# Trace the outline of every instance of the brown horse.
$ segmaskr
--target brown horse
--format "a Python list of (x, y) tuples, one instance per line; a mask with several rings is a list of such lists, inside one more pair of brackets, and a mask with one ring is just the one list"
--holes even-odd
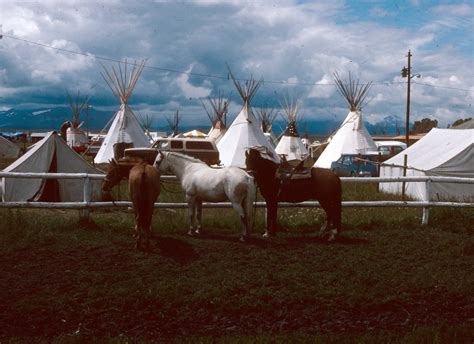
[[(158, 170), (144, 161), (140, 161), (134, 166), (130, 170), (128, 178), (129, 180), (129, 195), (133, 205), (134, 214), (136, 223), (135, 227), (136, 243), (136, 248), (145, 250), (149, 250), (149, 239), (151, 231), (151, 222), (154, 209), (154, 205), (160, 193), (160, 174)], [(123, 174), (117, 160), (113, 159), (109, 163), (109, 169), (102, 186), (103, 196), (103, 200), (111, 200), (111, 192), (112, 187), (121, 181)]]
[(267, 205), (267, 227), (264, 236), (275, 235), (275, 230), (277, 218), (278, 201), (297, 203), (311, 199), (318, 200), (326, 215), (326, 221), (320, 231), (320, 235), (329, 232), (329, 241), (335, 240), (336, 235), (341, 229), (341, 197), (342, 191), (340, 178), (329, 169), (311, 168), (310, 177), (302, 179), (294, 179), (282, 180), (276, 177), (276, 173), (279, 165), (272, 161), (262, 157), (259, 151), (263, 147), (255, 147), (249, 149), (246, 153), (246, 162), (247, 170), (254, 175), (257, 184), (263, 197), (264, 197)]

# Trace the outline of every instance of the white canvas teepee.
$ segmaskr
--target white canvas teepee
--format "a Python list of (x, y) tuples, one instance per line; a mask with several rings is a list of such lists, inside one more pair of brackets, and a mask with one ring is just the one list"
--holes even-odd
[[(65, 141), (58, 136), (55, 132), (51, 132), (20, 158), (16, 160), (13, 164), (4, 169), (4, 172), (39, 172), (80, 173), (102, 174), (103, 172), (93, 167), (79, 155), (68, 146)], [(70, 202), (83, 200), (83, 185), (84, 181), (81, 179), (32, 179), (10, 178), (2, 178), (2, 199), (4, 202), (21, 201), (35, 201)], [(100, 200), (101, 188), (102, 180), (91, 180), (92, 199), (96, 201)]]
[(278, 144), (275, 149), (278, 154), (284, 157), (289, 163), (294, 162), (298, 163), (304, 160), (308, 157), (308, 152), (297, 132), (297, 126), (298, 104), (297, 100), (286, 97), (284, 100), (284, 109), (287, 116), (287, 120), (288, 122), (287, 127)]
[(277, 115), (278, 114), (274, 112), (274, 109), (262, 108), (260, 108), (258, 113), (261, 124), (262, 131), (263, 131), (265, 136), (272, 146), (275, 147), (277, 146), (278, 142), (276, 137), (272, 130), (273, 123)]
[(13, 159), (18, 157), (20, 153), (20, 147), (14, 143), (7, 139), (2, 136), (0, 136), (0, 158), (5, 159)]
[(88, 104), (89, 96), (86, 96), (82, 102), (80, 102), (80, 94), (78, 91), (76, 99), (72, 99), (72, 98), (68, 92), (67, 95), (68, 100), (73, 116), (73, 121), (69, 123), (72, 125), (67, 129), (66, 134), (66, 140), (68, 145), (74, 149), (78, 151), (85, 150), (89, 140), (85, 132), (81, 128), (84, 122), (80, 120), (80, 116), (83, 110), (87, 108)]
[[(380, 177), (403, 176), (404, 170), (404, 156), (407, 155), (407, 176), (440, 176), (474, 178), (474, 129), (440, 129), (434, 128), (421, 139), (400, 153), (386, 161), (381, 167)], [(469, 202), (474, 201), (474, 184), (444, 183), (432, 183), (427, 190), (425, 182), (405, 182), (405, 194), (417, 200), (432, 201), (457, 199), (455, 200)], [(403, 183), (380, 183), (380, 187), (383, 192), (398, 194), (402, 193)]]
[(128, 105), (128, 101), (145, 66), (145, 60), (138, 65), (134, 64), (129, 74), (127, 70), (127, 62), (123, 71), (120, 63), (118, 71), (114, 68), (110, 71), (104, 68), (105, 72), (102, 76), (109, 86), (116, 97), (120, 100), (121, 104), (119, 111), (115, 114), (113, 121), (103, 142), (94, 160), (95, 163), (106, 163), (113, 158), (119, 158), (115, 152), (120, 149), (134, 147), (149, 147), (150, 141), (136, 116)]
[(244, 103), (242, 109), (217, 145), (220, 155), (221, 163), (225, 166), (234, 166), (242, 168), (246, 168), (245, 161), (245, 153), (248, 148), (259, 145), (267, 147), (273, 156), (273, 161), (279, 164), (280, 160), (274, 149), (265, 136), (260, 126), (259, 122), (253, 113), (250, 106), (250, 101), (255, 94), (261, 83), (252, 78), (246, 82), (245, 87), (236, 81), (229, 69), (229, 72), (238, 91)]
[(204, 102), (201, 102), (212, 124), (211, 128), (207, 135), (211, 139), (218, 143), (219, 141), (224, 135), (227, 129), (226, 117), (228, 111), (229, 101), (224, 99), (224, 96), (222, 92), (221, 91), (216, 99), (208, 98), (208, 101), (212, 110), (207, 108)]
[(343, 154), (363, 154), (369, 151), (376, 151), (377, 148), (372, 138), (368, 132), (362, 120), (361, 109), (363, 103), (371, 86), (371, 83), (363, 85), (349, 75), (349, 80), (347, 84), (343, 83), (336, 72), (335, 75), (335, 81), (339, 91), (346, 100), (350, 107), (350, 111), (341, 126), (331, 139), (329, 143), (317, 160), (314, 165), (315, 167), (330, 168), (332, 162), (337, 160)]

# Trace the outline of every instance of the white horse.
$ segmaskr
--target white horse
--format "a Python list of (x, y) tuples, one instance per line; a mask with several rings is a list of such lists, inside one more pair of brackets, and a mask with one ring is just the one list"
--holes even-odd
[[(177, 176), (186, 195), (186, 199), (189, 209), (190, 227), (188, 235), (200, 234), (201, 227), (202, 207), (202, 201), (215, 202), (230, 201), (240, 218), (242, 226), (242, 234), (241, 241), (245, 241), (249, 236), (253, 222), (252, 220), (253, 214), (252, 210), (256, 195), (256, 187), (253, 177), (243, 170), (236, 167), (212, 168), (200, 160), (194, 158), (186, 155), (172, 152), (162, 152), (160, 151), (155, 161), (154, 165), (163, 173), (171, 173)], [(197, 227), (195, 224), (197, 219)]]

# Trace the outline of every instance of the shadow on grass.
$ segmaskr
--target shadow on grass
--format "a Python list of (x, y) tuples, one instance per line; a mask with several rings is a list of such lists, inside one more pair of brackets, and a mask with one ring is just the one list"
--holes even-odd
[(198, 259), (199, 256), (194, 249), (190, 244), (184, 241), (172, 238), (166, 237), (161, 237), (153, 236), (152, 239), (156, 244), (157, 249), (160, 251), (156, 252), (161, 256), (173, 259), (176, 262), (182, 264), (188, 264)]
[(285, 243), (287, 247), (291, 248), (295, 248), (308, 245), (348, 245), (346, 246), (355, 245), (365, 245), (370, 243), (370, 241), (366, 239), (346, 237), (342, 235), (338, 236), (335, 241), (328, 241), (328, 237), (321, 237), (318, 235), (311, 236), (291, 237), (285, 239), (286, 243)]
[[(248, 239), (248, 241), (242, 243), (242, 245), (249, 245), (261, 248), (273, 248), (277, 247), (286, 248), (297, 248), (302, 246), (311, 245), (361, 245), (368, 244), (371, 242), (366, 239), (346, 237), (342, 235), (337, 237), (336, 241), (328, 242), (328, 237), (321, 237), (318, 235), (305, 235), (294, 237), (277, 236), (268, 238), (262, 238), (260, 234), (255, 234)], [(235, 243), (240, 243), (239, 238), (231, 235), (226, 235), (210, 233), (202, 233), (204, 234), (194, 236), (194, 238), (204, 240), (212, 240)]]
[(243, 245), (250, 245), (258, 247), (267, 247), (268, 243), (265, 239), (259, 238), (258, 235), (253, 235), (244, 242), (240, 242), (240, 236), (229, 234), (220, 234), (205, 232), (201, 234), (193, 236), (193, 238), (204, 240), (210, 240), (242, 244)]

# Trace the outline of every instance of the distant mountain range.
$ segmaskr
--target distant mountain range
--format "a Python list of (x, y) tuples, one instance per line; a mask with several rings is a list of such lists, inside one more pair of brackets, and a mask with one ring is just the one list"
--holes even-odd
[[(55, 108), (21, 109), (12, 109), (4, 111), (0, 111), (0, 131), (20, 131), (24, 130), (31, 131), (59, 130), (62, 123), (67, 120), (71, 120), (72, 116), (70, 108), (66, 107), (53, 107)], [(301, 137), (305, 134), (326, 136), (332, 133), (339, 128), (342, 122), (331, 119), (318, 119), (310, 120), (306, 119), (300, 123), (298, 130)], [(88, 122), (83, 125), (93, 131), (99, 131), (103, 129), (115, 113), (115, 112), (97, 110), (93, 108), (89, 110)], [(397, 118), (393, 117), (386, 117), (383, 122), (375, 124), (365, 123), (368, 131), (372, 134), (382, 135), (382, 130), (388, 135), (397, 134)], [(182, 123), (179, 128), (182, 132), (194, 129), (199, 129), (206, 131), (210, 128), (207, 122), (204, 127), (200, 128), (190, 124)], [(285, 129), (286, 125), (283, 121), (276, 121), (273, 125), (273, 131), (278, 134)], [(169, 131), (168, 126), (152, 126), (152, 131)]]

